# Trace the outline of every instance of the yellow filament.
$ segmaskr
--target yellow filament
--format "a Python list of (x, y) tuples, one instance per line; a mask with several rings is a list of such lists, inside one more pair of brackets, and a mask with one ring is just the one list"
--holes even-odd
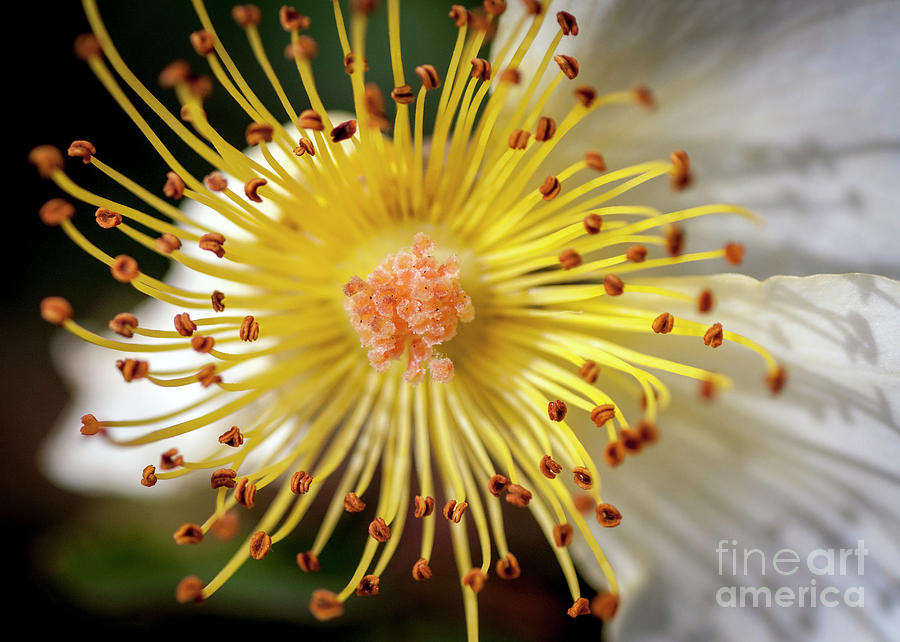
[[(415, 458), (416, 466), (419, 476), (420, 493), (422, 497), (434, 497), (434, 491), (431, 464), (431, 451), (429, 447), (428, 422), (425, 393), (426, 386), (417, 386), (415, 391), (414, 406), (414, 413), (416, 448)], [(423, 530), (420, 557), (428, 561), (431, 556), (435, 531), (435, 518), (434, 513), (430, 516), (423, 519)]]
[(297, 115), (286, 95), (283, 88), (268, 59), (257, 28), (251, 25), (246, 28), (245, 31), (254, 54), (276, 94), (291, 122), (297, 122)]

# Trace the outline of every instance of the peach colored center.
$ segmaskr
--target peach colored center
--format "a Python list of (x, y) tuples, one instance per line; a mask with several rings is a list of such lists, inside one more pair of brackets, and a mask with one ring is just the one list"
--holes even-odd
[(364, 347), (368, 348), (368, 360), (377, 371), (382, 372), (389, 368), (391, 361), (401, 357), (409, 347), (407, 368), (403, 378), (410, 382), (420, 382), (427, 364), (434, 381), (447, 382), (453, 377), (454, 368), (451, 359), (434, 357), (433, 347), (454, 338), (459, 321), (468, 322), (474, 318), (474, 309), (471, 300), (460, 285), (458, 258), (453, 254), (440, 266), (433, 256), (435, 245), (425, 233), (417, 233), (414, 238), (414, 248), (387, 257), (365, 280), (355, 275), (344, 287), (345, 307)]

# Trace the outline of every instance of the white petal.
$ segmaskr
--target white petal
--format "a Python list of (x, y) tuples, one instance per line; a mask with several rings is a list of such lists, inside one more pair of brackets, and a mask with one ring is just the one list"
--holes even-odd
[[(581, 75), (567, 86), (590, 83), (602, 93), (646, 83), (654, 90), (661, 107), (653, 113), (630, 107), (603, 109), (573, 131), (572, 138), (602, 150), (612, 168), (667, 155), (672, 149), (685, 148), (691, 156), (697, 175), (696, 185), (679, 199), (686, 203), (729, 201), (751, 207), (767, 219), (767, 228), (757, 231), (725, 221), (711, 235), (717, 240), (739, 236), (755, 248), (745, 268), (753, 275), (864, 271), (900, 277), (900, 260), (886, 231), (895, 225), (899, 192), (895, 178), (900, 172), (900, 114), (896, 78), (900, 73), (900, 7), (894, 2), (717, 2), (712, 0), (647, 3), (619, 1), (561, 0), (553, 2), (542, 33), (522, 69), (533, 68), (558, 29), (552, 12), (566, 8), (579, 18), (580, 36), (563, 38), (559, 51), (575, 55), (581, 62)], [(571, 93), (562, 88), (547, 105), (549, 114), (563, 114), (572, 104)], [(570, 145), (553, 158), (555, 167), (584, 152), (582, 145)], [(513, 2), (501, 26), (500, 38), (506, 37), (521, 8)], [(696, 234), (708, 235), (711, 227), (700, 225)]]
[[(637, 346), (656, 353), (668, 351), (684, 362), (702, 361), (735, 378), (736, 387), (711, 404), (698, 403), (695, 384), (673, 386), (674, 404), (660, 415), (661, 442), (603, 476), (605, 498), (618, 506), (625, 516), (619, 529), (597, 533), (602, 544), (612, 549), (613, 562), (626, 557), (622, 612), (612, 628), (625, 640), (878, 639), (895, 632), (900, 613), (895, 591), (900, 571), (900, 551), (895, 534), (900, 528), (900, 476), (895, 465), (900, 455), (900, 355), (900, 282), (860, 274), (843, 276), (777, 277), (761, 283), (736, 275), (689, 279), (662, 279), (654, 282), (691, 294), (710, 286), (717, 293), (718, 305), (705, 322), (721, 321), (726, 330), (740, 332), (766, 346), (788, 369), (788, 385), (779, 397), (770, 397), (761, 384), (763, 368), (756, 356), (728, 343), (713, 351), (695, 337), (653, 336)], [(716, 604), (716, 591), (724, 586), (808, 587), (813, 579), (821, 591), (828, 586), (865, 588), (865, 610), (847, 606), (821, 607), (724, 608)], [(795, 549), (803, 559), (816, 548), (854, 548), (860, 538), (869, 552), (861, 573), (850, 556), (846, 576), (813, 575), (802, 565), (798, 573), (786, 577), (773, 570), (771, 559), (780, 548)], [(643, 305), (697, 320), (704, 318), (690, 309), (654, 297), (622, 296), (623, 305), (643, 299)], [(724, 575), (719, 575), (717, 549), (720, 540), (737, 540), (739, 575), (730, 574), (731, 557), (724, 555)], [(759, 573), (759, 554), (753, 555), (747, 576), (741, 569), (743, 549), (762, 549), (768, 561), (766, 576)]]

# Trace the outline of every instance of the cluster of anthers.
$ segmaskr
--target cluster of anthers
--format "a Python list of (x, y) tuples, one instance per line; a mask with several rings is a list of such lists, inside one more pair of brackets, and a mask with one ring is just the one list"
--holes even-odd
[[(207, 600), (249, 558), (262, 561), (274, 545), (298, 547), (297, 565), (312, 574), (328, 561), (327, 543), (340, 518), (369, 533), (359, 563), (343, 589), (314, 591), (309, 608), (321, 620), (341, 615), (348, 597), (376, 594), (410, 516), (421, 524), (420, 556), (410, 567), (414, 581), (428, 581), (437, 521), (448, 526), (462, 587), (469, 636), (477, 638), (477, 597), (492, 570), (504, 581), (520, 576), (519, 560), (507, 547), (502, 511), (530, 509), (558, 558), (574, 602), (567, 614), (611, 618), (619, 605), (617, 582), (584, 514), (608, 528), (620, 524), (621, 513), (601, 496), (598, 467), (582, 439), (595, 430), (608, 439), (602, 457), (611, 468), (658, 439), (657, 411), (669, 402), (669, 390), (650, 369), (697, 379), (705, 397), (730, 384), (726, 376), (628, 349), (605, 336), (609, 331), (684, 335), (713, 348), (731, 340), (761, 354), (773, 393), (784, 384), (784, 372), (763, 348), (717, 324), (676, 317), (664, 310), (666, 300), (695, 301), (698, 316), (714, 309), (713, 292), (685, 294), (627, 280), (642, 270), (721, 258), (739, 264), (742, 246), (684, 254), (681, 221), (713, 214), (753, 215), (734, 205), (714, 204), (673, 211), (609, 202), (645, 182), (667, 176), (676, 190), (691, 182), (688, 155), (676, 150), (670, 157), (610, 171), (597, 150), (542, 180), (536, 172), (574, 126), (604, 106), (628, 103), (653, 109), (653, 96), (645, 87), (603, 94), (578, 82), (579, 60), (555, 52), (562, 39), (580, 33), (575, 16), (560, 11), (557, 34), (529, 78), (519, 68), (547, 14), (548, 1), (528, 0), (511, 38), (487, 59), (479, 56), (506, 2), (487, 0), (475, 11), (454, 4), (449, 14), (459, 31), (444, 76), (431, 64), (417, 66), (418, 90), (408, 84), (401, 57), (399, 0), (387, 0), (393, 84), (390, 111), (377, 86), (366, 83), (365, 29), (376, 2), (354, 0), (348, 28), (338, 1), (331, 3), (354, 99), (355, 118), (334, 124), (317, 91), (311, 63), (319, 47), (305, 34), (311, 20), (284, 6), (279, 15), (309, 106), (298, 114), (271, 65), (258, 32), (262, 12), (251, 4), (231, 10), (290, 122), (273, 114), (249, 86), (219, 39), (202, 0), (193, 0), (201, 29), (189, 35), (193, 47), (248, 120), (246, 143), (258, 150), (247, 154), (218, 134), (201, 105), (215, 83), (179, 60), (160, 73), (160, 85), (175, 92), (182, 106), (174, 115), (134, 76), (115, 48), (93, 0), (83, 1), (94, 34), (78, 37), (76, 50), (169, 168), (161, 198), (100, 160), (93, 143), (76, 140), (67, 151), (133, 194), (146, 207), (132, 207), (88, 191), (68, 176), (59, 149), (41, 145), (30, 156), (40, 173), (73, 198), (96, 209), (97, 224), (223, 284), (212, 292), (181, 288), (147, 275), (130, 255), (109, 256), (77, 231), (70, 202), (53, 198), (39, 215), (108, 267), (114, 278), (174, 308), (173, 328), (152, 330), (126, 311), (108, 322), (118, 341), (76, 324), (71, 306), (60, 297), (43, 300), (42, 317), (99, 346), (142, 356), (173, 350), (197, 355), (191, 367), (161, 372), (147, 360), (127, 356), (116, 363), (125, 380), (166, 387), (197, 386), (197, 402), (140, 419), (83, 418), (81, 433), (124, 446), (171, 440), (194, 430), (209, 434), (209, 456), (169, 448), (139, 476), (144, 487), (205, 470), (215, 495), (215, 509), (203, 523), (182, 525), (173, 535), (178, 544), (199, 544), (208, 533), (234, 534), (237, 504), (251, 510), (279, 479), (261, 519), (219, 574), (208, 582), (189, 576), (176, 588), (179, 601)], [(193, 177), (164, 145), (120, 82), (214, 170), (203, 178)], [(567, 548), (580, 533), (609, 583), (591, 602), (584, 596)], [(323, 487), (334, 493), (314, 539), (305, 531), (288, 540)], [(558, 90), (571, 94), (571, 109), (560, 122), (542, 114), (549, 97)], [(600, 386), (607, 380), (626, 390), (638, 420)], [(429, 152), (423, 124), (426, 100), (438, 101)], [(660, 302), (656, 311), (628, 304), (632, 293)], [(234, 412), (255, 408), (250, 423), (232, 426)], [(539, 81), (554, 64), (559, 70), (544, 89)], [(184, 199), (201, 207), (185, 210), (172, 204)], [(184, 243), (210, 252), (200, 259)]]

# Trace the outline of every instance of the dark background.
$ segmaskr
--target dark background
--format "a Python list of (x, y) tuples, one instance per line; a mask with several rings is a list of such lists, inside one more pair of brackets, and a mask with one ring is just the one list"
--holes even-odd
[[(88, 28), (79, 3), (24, 3), (9, 6), (7, 68), (14, 75), (5, 85), (6, 121), (15, 142), (11, 153), (14, 178), (4, 214), (10, 243), (4, 253), (5, 295), (0, 316), (4, 339), (0, 345), (4, 458), (1, 500), (7, 575), (15, 595), (6, 612), (25, 619), (31, 631), (78, 630), (101, 636), (134, 633), (193, 635), (283, 633), (353, 639), (462, 639), (465, 635), (462, 601), (446, 535), (438, 538), (431, 581), (422, 585), (408, 577), (419, 543), (413, 526), (382, 579), (382, 596), (350, 600), (345, 617), (320, 626), (308, 615), (307, 604), (311, 590), (320, 586), (339, 588), (350, 574), (364, 543), (358, 532), (338, 529), (329, 545), (330, 559), (346, 559), (347, 567), (332, 567), (313, 578), (298, 571), (289, 540), (261, 563), (249, 563), (206, 604), (181, 606), (173, 602), (174, 585), (189, 572), (209, 579), (228, 558), (235, 544), (207, 540), (202, 547), (176, 547), (170, 538), (175, 525), (204, 517), (211, 508), (205, 495), (162, 502), (77, 496), (52, 485), (37, 469), (38, 448), (69, 397), (50, 357), (51, 338), (58, 330), (40, 321), (37, 308), (42, 297), (61, 294), (73, 303), (79, 320), (99, 328), (116, 312), (135, 306), (139, 293), (110, 279), (107, 268), (82, 253), (58, 229), (43, 227), (36, 213), (46, 199), (62, 195), (53, 185), (40, 179), (25, 159), (30, 148), (47, 142), (64, 150), (73, 139), (92, 140), (105, 161), (154, 192), (159, 192), (167, 168), (72, 50), (73, 38)], [(492, 578), (480, 598), (482, 640), (544, 640), (599, 635), (600, 623), (589, 617), (572, 621), (564, 614), (570, 599), (554, 557), (525, 510), (508, 521), (510, 543), (525, 570), (515, 583)], [(188, 2), (100, 2), (106, 24), (128, 65), (154, 91), (159, 70), (174, 58), (184, 57), (205, 71), (188, 43), (188, 33), (201, 27)], [(429, 61), (444, 69), (456, 34), (443, 0), (416, 0), (403, 3), (404, 60), (410, 76), (414, 65)], [(305, 0), (296, 6), (313, 17), (312, 33), (322, 48), (315, 66), (320, 93), (329, 108), (350, 108), (349, 83), (343, 69), (329, 2)], [(231, 2), (207, 3), (217, 30), (248, 79), (275, 114), (281, 112), (240, 31), (229, 18)], [(259, 2), (265, 16), (261, 31), (271, 59), (298, 112), (307, 105), (293, 66), (280, 54), (288, 38), (276, 21), (279, 2)], [(220, 89), (205, 106), (221, 134), (240, 147), (247, 119)], [(370, 78), (390, 89), (385, 9), (371, 23), (369, 45)], [(165, 263), (121, 238), (104, 237), (101, 245), (112, 255), (128, 251), (150, 275), (164, 275)], [(179, 144), (147, 109), (141, 111), (187, 168), (201, 175), (209, 171)], [(119, 195), (95, 169), (67, 160), (72, 177), (87, 188)], [(175, 98), (158, 90), (156, 94), (177, 112)], [(96, 238), (94, 225), (81, 225), (83, 232)], [(92, 212), (82, 205), (78, 215), (85, 222)]]

